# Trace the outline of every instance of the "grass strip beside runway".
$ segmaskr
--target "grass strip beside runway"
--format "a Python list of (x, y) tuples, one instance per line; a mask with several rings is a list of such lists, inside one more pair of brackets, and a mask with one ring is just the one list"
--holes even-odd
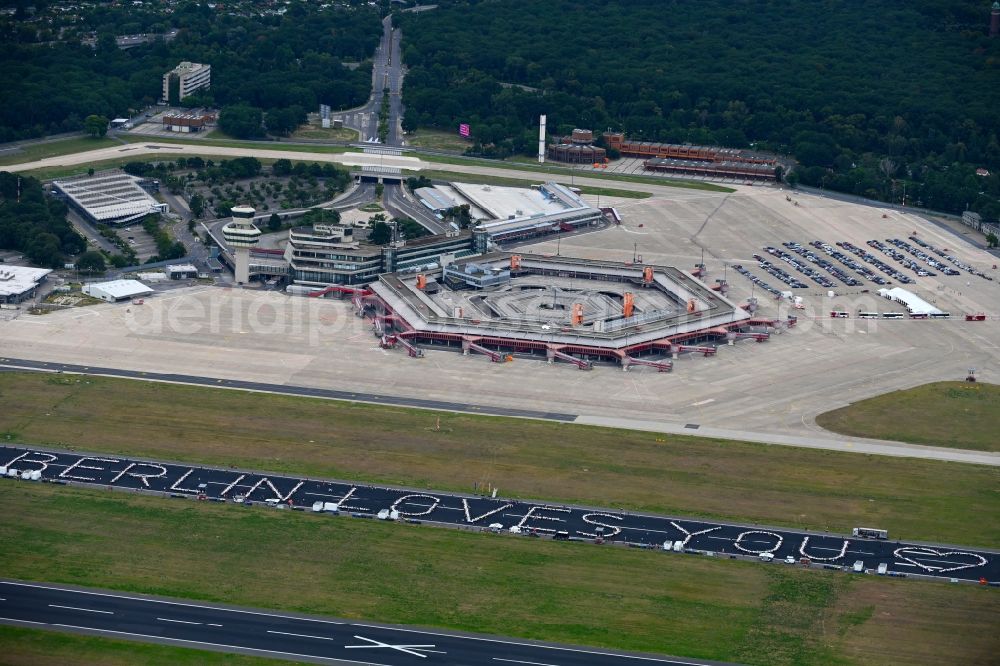
[(1000, 385), (982, 383), (956, 382), (939, 382), (897, 391), (861, 401), (818, 415), (816, 421), (821, 427), (845, 435), (874, 438), (937, 446), (986, 451), (1000, 451)]
[(746, 443), (527, 420), (469, 415), (111, 378), (0, 372), (0, 440), (208, 465), (465, 492), (499, 487), (499, 495), (666, 514), (845, 532), (858, 525), (889, 529), (891, 538), (988, 547), (1000, 547), (1000, 523), (989, 518), (1000, 514), (1000, 468)]
[(77, 137), (75, 138), (44, 142), (34, 142), (28, 141), (20, 145), (19, 150), (0, 152), (0, 165), (19, 164), (52, 157), (105, 148), (116, 145), (116, 141), (110, 138)]
[(64, 666), (69, 663), (78, 666), (132, 666), (136, 664), (147, 666), (275, 666), (290, 665), (296, 662), (128, 641), (101, 637), (0, 625), (0, 664), (12, 666)]
[(889, 580), (787, 566), (523, 538), (249, 507), (5, 480), (0, 483), (0, 502), (8, 519), (0, 523), (0, 575), (393, 623), (417, 624), (511, 636), (758, 664), (932, 663), (936, 659), (965, 664), (985, 663), (999, 646), (990, 626), (1000, 610), (1000, 599), (995, 590), (942, 583)]

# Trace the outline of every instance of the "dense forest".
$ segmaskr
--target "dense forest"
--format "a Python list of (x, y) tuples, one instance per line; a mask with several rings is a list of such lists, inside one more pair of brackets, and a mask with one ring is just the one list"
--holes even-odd
[[(799, 162), (790, 180), (900, 203), (905, 192), (906, 204), (959, 212), (968, 206), (995, 220), (1000, 214), (1000, 39), (987, 38), (990, 2), (983, 0), (823, 0), (808, 3), (771, 0), (548, 0), (502, 0), (490, 2), (441, 0), (439, 10), (397, 15), (404, 34), (406, 130), (425, 125), (452, 130), (461, 122), (471, 123), (476, 152), (499, 157), (535, 151), (538, 115), (546, 112), (551, 134), (565, 134), (575, 127), (622, 130), (630, 137), (654, 141), (748, 147), (791, 155)], [(989, 169), (991, 176), (976, 176), (976, 168)]]
[(66, 219), (66, 207), (62, 202), (46, 195), (39, 180), (0, 171), (0, 248), (14, 249), (23, 252), (35, 264), (61, 269), (68, 256), (82, 252), (86, 246), (85, 241), (72, 227)]
[[(340, 109), (364, 103), (371, 90), (371, 64), (350, 69), (341, 62), (360, 62), (371, 57), (381, 32), (379, 12), (363, 4), (356, 8), (321, 8), (318, 4), (301, 2), (290, 5), (284, 15), (245, 16), (222, 11), (224, 5), (189, 2), (177, 5), (174, 11), (156, 2), (139, 7), (113, 5), (79, 6), (80, 15), (71, 22), (50, 10), (48, 19), (9, 17), (0, 20), (0, 88), (5, 102), (0, 106), (0, 142), (60, 132), (82, 130), (86, 116), (93, 114), (114, 118), (153, 103), (162, 96), (162, 76), (184, 59), (212, 65), (211, 91), (185, 100), (188, 105), (243, 105), (270, 114), (276, 124), (316, 109), (321, 102)], [(146, 33), (163, 34), (176, 29), (176, 37), (122, 50), (115, 43), (115, 35)], [(81, 39), (92, 34), (97, 37), (94, 47), (82, 44)]]

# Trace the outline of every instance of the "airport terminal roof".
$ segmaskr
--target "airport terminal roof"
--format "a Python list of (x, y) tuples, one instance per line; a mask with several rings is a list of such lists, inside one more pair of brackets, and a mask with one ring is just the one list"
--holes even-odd
[(141, 179), (119, 170), (101, 171), (91, 176), (82, 176), (53, 182), (54, 187), (95, 220), (99, 222), (133, 220), (150, 213), (165, 212), (167, 206), (157, 201), (139, 185)]
[(0, 267), (0, 297), (17, 296), (33, 289), (46, 276), (53, 271), (49, 269), (6, 265)]
[(443, 210), (455, 207), (457, 204), (451, 197), (441, 190), (434, 187), (417, 188), (414, 192), (419, 199), (429, 208), (434, 211)]

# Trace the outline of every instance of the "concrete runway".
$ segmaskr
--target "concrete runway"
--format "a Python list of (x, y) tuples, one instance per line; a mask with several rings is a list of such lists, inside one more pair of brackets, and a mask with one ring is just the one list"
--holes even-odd
[[(91, 485), (157, 493), (177, 498), (237, 503), (240, 511), (247, 503), (314, 512), (316, 519), (332, 519), (331, 513), (366, 519), (395, 510), (398, 520), (502, 533), (570, 540), (604, 542), (663, 551), (668, 540), (676, 551), (656, 556), (677, 557), (680, 551), (723, 557), (760, 559), (761, 553), (771, 555), (776, 563), (792, 558), (787, 564), (770, 563), (765, 566), (797, 565), (806, 557), (816, 566), (847, 570), (858, 562), (872, 572), (885, 563), (888, 575), (1000, 581), (1000, 556), (993, 552), (946, 545), (863, 539), (842, 535), (626, 512), (619, 509), (553, 505), (547, 503), (394, 487), (373, 486), (333, 480), (300, 478), (260, 472), (215, 468), (22, 446), (0, 447), (0, 474), (12, 468), (21, 473), (39, 470), (42, 481)], [(31, 482), (7, 477), (6, 483)]]
[(709, 662), (676, 659), (489, 636), (357, 622), (326, 617), (275, 613), (260, 609), (198, 603), (74, 587), (0, 580), (0, 624), (57, 630), (224, 652), (231, 652), (306, 662), (332, 664), (363, 664), (371, 666), (407, 666), (413, 664), (460, 665), (475, 664), (553, 666), (582, 666), (646, 664), (693, 666)]

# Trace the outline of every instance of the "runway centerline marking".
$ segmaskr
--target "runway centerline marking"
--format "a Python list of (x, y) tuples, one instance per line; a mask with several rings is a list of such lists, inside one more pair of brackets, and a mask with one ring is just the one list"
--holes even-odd
[(292, 620), (337, 625), (346, 624), (341, 622), (304, 617), (298, 617), (279, 614), (253, 611), (172, 601), (109, 593), (78, 590), (45, 585), (10, 581), (0, 581), (0, 585), (7, 585), (42, 589), (55, 590), (77, 594), (124, 599), (135, 601), (204, 609), (232, 613), (238, 613)]
[(90, 609), (77, 607), (60, 605), (52, 604), (48, 604), (49, 607), (56, 608), (75, 610), (79, 611), (95, 613), (104, 614), (113, 614), (115, 612)]
[(272, 634), (282, 635), (305, 638), (331, 641), (336, 639), (330, 637), (325, 637), (310, 635), (279, 631), (271, 630), (267, 630), (267, 633)]
[(156, 620), (161, 621), (175, 623), (187, 624), (192, 625), (199, 625), (203, 624), (200, 622), (189, 621), (173, 619), (157, 617)]

